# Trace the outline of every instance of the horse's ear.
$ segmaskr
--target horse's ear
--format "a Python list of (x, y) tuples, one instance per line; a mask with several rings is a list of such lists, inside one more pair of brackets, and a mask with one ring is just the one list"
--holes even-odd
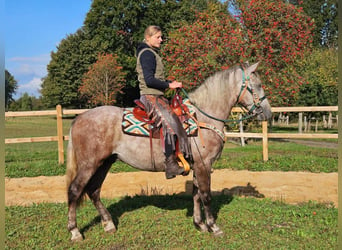
[(257, 68), (260, 62), (258, 62), (252, 65), (247, 68), (247, 74), (249, 75), (257, 70)]

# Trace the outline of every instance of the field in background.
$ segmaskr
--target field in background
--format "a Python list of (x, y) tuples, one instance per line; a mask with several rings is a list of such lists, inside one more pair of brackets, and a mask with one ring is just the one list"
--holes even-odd
[[(270, 170), (275, 171), (298, 171), (321, 172), (337, 172), (337, 148), (329, 148), (311, 147), (294, 143), (285, 142), (282, 140), (270, 140), (269, 145), (269, 159), (266, 163), (262, 161), (262, 145), (259, 139), (251, 139), (246, 142), (248, 143), (244, 148), (238, 145), (239, 138), (235, 143), (227, 142), (221, 157), (214, 165), (214, 168), (228, 168), (238, 170), (245, 169), (247, 170), (260, 171)], [(58, 152), (57, 142), (36, 142), (32, 143), (5, 144), (5, 177), (30, 177), (44, 175), (48, 176), (61, 175), (65, 175), (65, 164), (58, 164)], [(6, 119), (5, 126), (5, 138), (39, 136), (46, 136), (56, 134), (56, 121), (55, 117), (32, 117), (30, 118), (20, 117)], [(137, 170), (121, 162), (116, 162), (110, 172), (134, 171)], [(64, 134), (67, 135), (72, 119), (63, 119)], [(290, 131), (295, 129), (273, 126), (271, 131)], [(337, 139), (318, 139), (320, 141), (337, 142)], [(66, 152), (67, 141), (64, 141), (64, 148)], [(328, 132), (334, 132), (333, 129)]]
[[(338, 156), (337, 149), (313, 147), (287, 142), (271, 141), (269, 144), (269, 160), (265, 163), (262, 158), (262, 143), (258, 141), (251, 141), (247, 146), (243, 147), (227, 142), (220, 158), (214, 165), (215, 169), (227, 168), (237, 170), (266, 171), (305, 171), (318, 173), (319, 172), (337, 172), (337, 166)], [(43, 175), (48, 176), (65, 175), (66, 164), (58, 165), (57, 143), (53, 142), (43, 142), (41, 143), (27, 143), (6, 145), (5, 152), (5, 176), (13, 178), (24, 177), (31, 177)], [(139, 171), (121, 162), (116, 162), (111, 168), (110, 172), (122, 172)]]

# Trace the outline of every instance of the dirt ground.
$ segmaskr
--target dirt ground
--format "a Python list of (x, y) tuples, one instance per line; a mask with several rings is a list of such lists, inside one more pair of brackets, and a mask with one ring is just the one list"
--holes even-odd
[[(320, 173), (294, 172), (264, 172), (234, 171), (225, 169), (223, 170), (215, 170), (212, 174), (212, 189), (213, 193), (237, 194), (247, 196), (266, 197), (294, 204), (308, 201), (310, 200), (320, 202), (333, 202), (336, 207), (338, 207), (338, 173)], [(179, 176), (170, 180), (165, 180), (165, 173), (137, 172), (127, 173), (109, 174), (104, 182), (102, 190), (102, 197), (107, 198), (120, 197), (128, 195), (133, 196), (136, 194), (168, 194), (191, 193), (192, 185), (192, 172), (188, 177)], [(66, 191), (65, 176), (59, 176), (51, 177), (41, 176), (32, 178), (5, 178), (5, 202), (6, 206), (20, 205), (25, 206), (43, 202), (55, 203), (66, 202)]]

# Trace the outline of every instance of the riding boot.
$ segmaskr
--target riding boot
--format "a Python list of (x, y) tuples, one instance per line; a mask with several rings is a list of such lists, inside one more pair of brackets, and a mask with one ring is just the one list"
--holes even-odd
[(165, 167), (166, 179), (171, 179), (175, 177), (177, 176), (175, 175), (182, 175), (184, 171), (184, 169), (178, 165), (176, 158), (177, 157), (173, 154), (169, 156), (168, 156), (165, 161)]

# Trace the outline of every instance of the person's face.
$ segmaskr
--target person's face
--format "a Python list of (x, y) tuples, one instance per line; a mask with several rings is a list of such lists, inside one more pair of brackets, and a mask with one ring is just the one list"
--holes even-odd
[(146, 40), (148, 45), (152, 47), (160, 48), (162, 40), (162, 32), (158, 31), (160, 32), (158, 32), (151, 36), (147, 36)]

